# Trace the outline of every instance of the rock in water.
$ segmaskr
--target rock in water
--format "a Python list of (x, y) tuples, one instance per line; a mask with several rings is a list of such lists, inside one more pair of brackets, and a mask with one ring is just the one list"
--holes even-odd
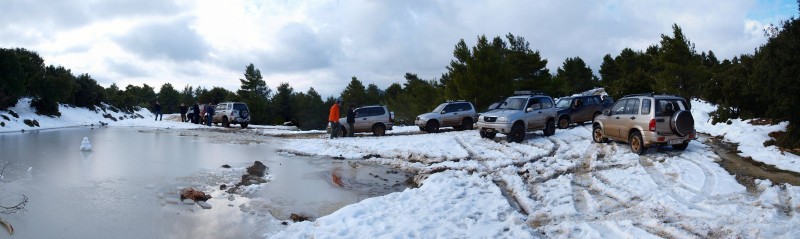
[(84, 137), (81, 144), (80, 149), (80, 150), (85, 151), (89, 151), (93, 148), (92, 147), (89, 141), (88, 137)]
[(251, 175), (259, 177), (263, 177), (265, 176), (265, 172), (267, 168), (264, 164), (259, 161), (255, 161), (253, 165), (247, 168), (247, 173)]
[(182, 189), (180, 195), (181, 195), (181, 199), (190, 199), (194, 201), (206, 201), (211, 198), (211, 196), (201, 191), (197, 190), (194, 189), (190, 187), (191, 188), (186, 188)]

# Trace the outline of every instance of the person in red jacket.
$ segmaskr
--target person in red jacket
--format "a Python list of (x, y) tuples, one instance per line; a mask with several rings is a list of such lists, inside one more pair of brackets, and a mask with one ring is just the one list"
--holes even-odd
[(338, 137), (338, 133), (340, 129), (339, 114), (339, 106), (341, 102), (341, 100), (337, 99), (336, 101), (330, 109), (329, 116), (329, 122), (331, 125), (331, 133), (330, 138)]

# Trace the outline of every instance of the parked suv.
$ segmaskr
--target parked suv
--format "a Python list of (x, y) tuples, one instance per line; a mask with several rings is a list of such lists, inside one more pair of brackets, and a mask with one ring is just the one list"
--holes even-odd
[(628, 95), (620, 99), (609, 109), (604, 110), (603, 114), (596, 117), (593, 126), (592, 137), (595, 142), (604, 142), (608, 139), (630, 143), (631, 151), (642, 155), (649, 146), (670, 145), (675, 149), (682, 150), (686, 149), (690, 141), (696, 138), (696, 134), (693, 117), (690, 112), (690, 106), (684, 98), (676, 96), (649, 94), (642, 94)]
[(551, 97), (544, 94), (528, 91), (516, 91), (514, 96), (508, 97), (499, 108), (482, 114), (478, 121), (477, 125), (481, 138), (494, 138), (497, 133), (501, 133), (506, 134), (508, 141), (517, 142), (522, 142), (527, 131), (540, 130), (544, 131), (545, 136), (550, 136), (555, 133), (557, 112)]
[(581, 123), (593, 120), (596, 116), (601, 114), (604, 108), (603, 101), (599, 95), (593, 95), (591, 96), (586, 96), (564, 97), (558, 100), (556, 106), (558, 109), (558, 127), (561, 129), (565, 129), (572, 123)]
[(251, 118), (249, 112), (249, 110), (246, 104), (241, 102), (224, 102), (216, 105), (214, 109), (214, 114), (212, 117), (212, 123), (221, 123), (223, 127), (230, 127), (230, 124), (240, 124), (242, 128), (246, 128), (249, 123)]
[(452, 127), (457, 130), (472, 129), (477, 117), (475, 109), (472, 103), (469, 102), (463, 101), (454, 101), (443, 103), (438, 106), (431, 112), (420, 115), (416, 117), (415, 123), (421, 130), (429, 133), (433, 133), (438, 131), (440, 127)]
[[(387, 106), (366, 106), (355, 109), (354, 111), (356, 115), (354, 125), (354, 129), (350, 129), (345, 117), (340, 119), (341, 127), (340, 126), (339, 136), (347, 135), (350, 130), (353, 130), (353, 133), (371, 132), (376, 136), (384, 136), (387, 130), (392, 130), (394, 122), (392, 113), (388, 110)], [(329, 127), (328, 131), (330, 131)]]

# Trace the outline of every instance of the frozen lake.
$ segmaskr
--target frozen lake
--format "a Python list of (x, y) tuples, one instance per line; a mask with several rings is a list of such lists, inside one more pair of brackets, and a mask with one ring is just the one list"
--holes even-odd
[[(134, 128), (72, 128), (68, 129), (0, 134), (0, 163), (12, 162), (4, 171), (0, 189), (0, 205), (7, 206), (15, 204), (24, 194), (30, 199), (25, 212), (0, 216), (15, 227), (15, 238), (250, 238), (272, 233), (285, 227), (280, 222), (287, 220), (291, 213), (297, 213), (315, 218), (326, 215), (342, 207), (367, 198), (402, 190), (406, 187), (404, 181), (409, 175), (381, 166), (364, 164), (360, 162), (279, 155), (274, 149), (283, 140), (266, 138), (263, 143), (244, 144), (209, 142), (215, 139), (183, 133), (173, 130)], [(238, 181), (245, 168), (257, 160), (269, 167), (270, 182), (247, 190), (241, 194), (229, 194), (218, 188), (220, 184), (232, 185)], [(213, 207), (205, 210), (196, 205), (175, 204), (169, 199), (178, 197), (177, 192), (184, 187), (194, 187), (212, 195), (212, 199), (208, 201)], [(78, 151), (82, 138), (88, 136), (94, 149), (89, 152)], [(232, 169), (221, 168), (223, 164), (231, 165)]]

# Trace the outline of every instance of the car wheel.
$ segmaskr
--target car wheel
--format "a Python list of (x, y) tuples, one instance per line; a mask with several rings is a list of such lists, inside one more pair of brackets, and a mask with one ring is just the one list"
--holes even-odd
[(242, 129), (247, 128), (248, 124), (246, 123), (242, 123), (241, 126), (241, 128), (244, 128)]
[(496, 137), (496, 133), (492, 132), (493, 133), (489, 133), (484, 131), (479, 131), (479, 133), (482, 139), (483, 138), (494, 139)]
[(632, 152), (641, 155), (646, 151), (646, 148), (644, 147), (644, 143), (640, 132), (636, 131), (632, 133), (631, 132), (629, 139), (629, 143)]
[(428, 120), (426, 127), (426, 131), (429, 133), (434, 133), (438, 132), (439, 128), (439, 124), (438, 122), (434, 120), (430, 120), (429, 122)]
[(607, 141), (603, 134), (602, 128), (599, 126), (594, 126), (592, 131), (593, 141), (597, 143), (604, 143)]
[(672, 148), (678, 150), (684, 150), (688, 147), (689, 143), (689, 141), (685, 141), (684, 143), (680, 144), (672, 145)]
[(340, 126), (340, 129), (337, 136), (340, 137), (345, 137), (347, 134), (347, 130), (343, 127)]
[(568, 128), (570, 124), (570, 120), (566, 117), (561, 117), (559, 120), (558, 126), (560, 129), (564, 129)]
[(525, 130), (522, 124), (517, 124), (513, 125), (508, 135), (507, 136), (507, 140), (511, 142), (514, 142), (519, 143), (523, 141), (525, 136)]
[(464, 130), (473, 130), (474, 128), (474, 126), (472, 118), (465, 118), (462, 122), (461, 129)]
[(222, 122), (222, 126), (226, 128), (230, 127), (230, 123), (227, 117), (223, 117)]
[(381, 125), (377, 125), (373, 127), (373, 134), (376, 136), (384, 136), (386, 131), (385, 126)]
[(551, 136), (555, 134), (556, 128), (555, 123), (553, 119), (549, 119), (546, 124), (544, 129), (543, 132), (545, 136)]

